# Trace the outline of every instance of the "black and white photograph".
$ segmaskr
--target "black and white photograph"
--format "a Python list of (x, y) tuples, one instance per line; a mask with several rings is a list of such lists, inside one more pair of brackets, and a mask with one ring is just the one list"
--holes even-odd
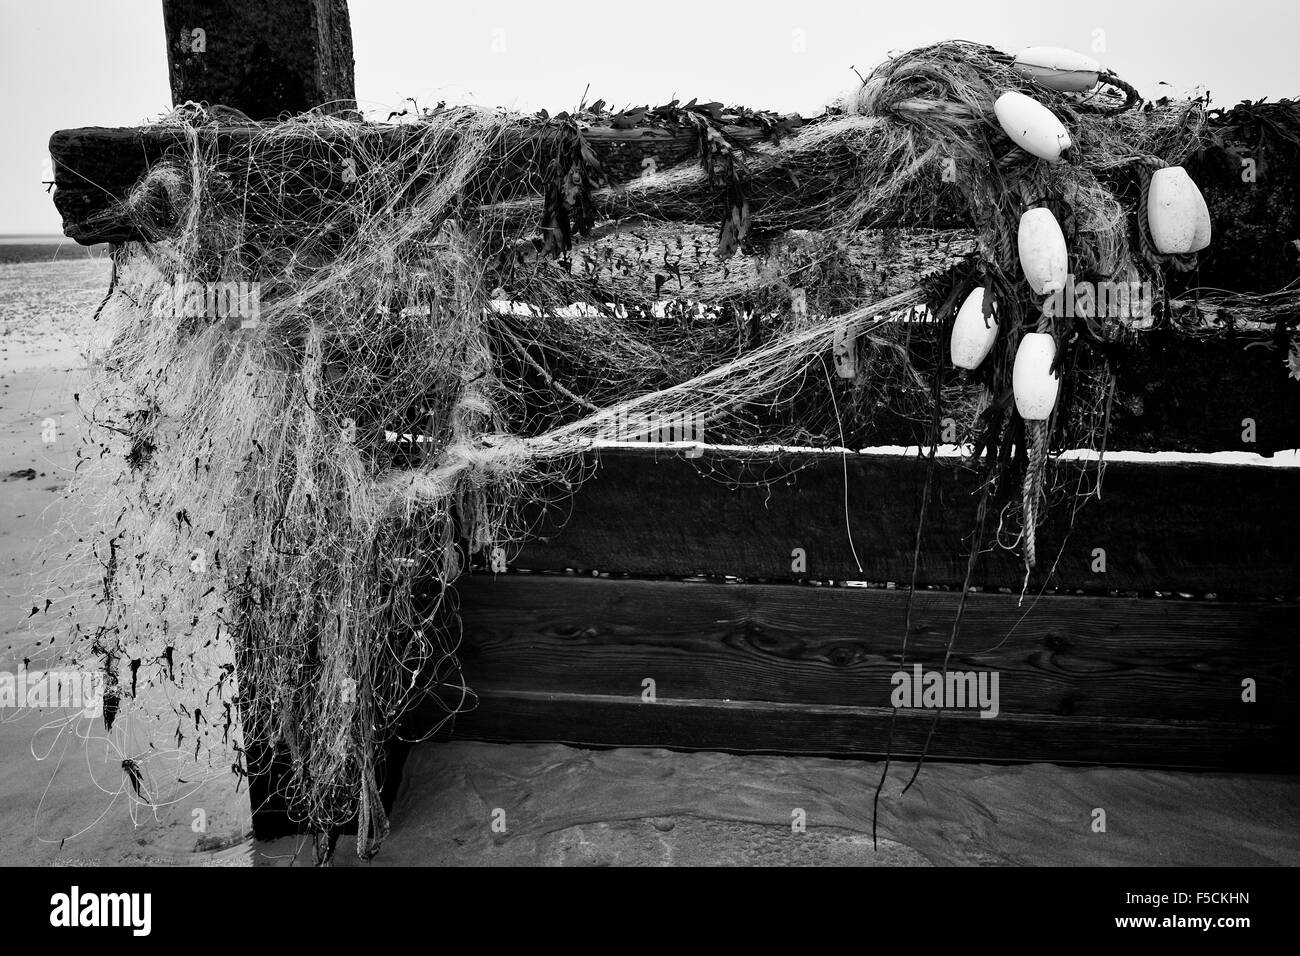
[(968, 866), (1031, 897), (1069, 884), (1054, 935), (1094, 927), (1112, 939), (1200, 933), (1230, 947), (1261, 926), (1250, 881), (1300, 864), (1300, 7), (1288, 0), (804, 2), (288, 0), (2, 0), (0, 66), (7, 109), (0, 154), (0, 864), (40, 897), (22, 921), (86, 940), (168, 936), (166, 893), (197, 883), (247, 898), (296, 891), (292, 868), (356, 869), (348, 894), (414, 882), (398, 868), (765, 868), (884, 868), (937, 894)]

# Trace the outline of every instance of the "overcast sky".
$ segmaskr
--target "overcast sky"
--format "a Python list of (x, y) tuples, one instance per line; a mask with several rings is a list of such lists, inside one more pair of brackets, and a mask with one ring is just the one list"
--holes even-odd
[[(1179, 92), (1208, 87), (1218, 105), (1230, 106), (1242, 99), (1300, 97), (1300, 3), (1295, 0), (1091, 0), (1066, 4), (1051, 0), (981, 3), (976, 0), (797, 0), (659, 0), (655, 2), (511, 0), (351, 0), (358, 95), (362, 105), (385, 115), (408, 95), (429, 106), (439, 99), (554, 111), (574, 107), (590, 83), (589, 101), (601, 98), (616, 106), (694, 97), (810, 115), (855, 81), (852, 66), (864, 73), (891, 53), (951, 37), (986, 42), (1013, 53), (1028, 45), (1064, 46), (1088, 53), (1154, 98), (1163, 80)], [(0, 0), (0, 87), (12, 109), (0, 132), (0, 233), (57, 233), (61, 223), (40, 181), (49, 178), (47, 143), (50, 132), (69, 127), (134, 125), (154, 119), (170, 107), (160, 0)]]

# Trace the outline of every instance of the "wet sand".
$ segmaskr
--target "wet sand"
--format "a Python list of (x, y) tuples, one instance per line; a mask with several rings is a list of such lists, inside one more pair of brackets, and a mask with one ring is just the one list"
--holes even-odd
[[(3, 262), (13, 244), (0, 250), (0, 672), (67, 667), (60, 654), (70, 594), (52, 585), (79, 530), (65, 495), (85, 428), (73, 398), (85, 385), (83, 347), (95, 338), (89, 321), (107, 289), (110, 263), (61, 250), (53, 261), (49, 246), (27, 250), (38, 262)], [(158, 728), (121, 720), (109, 742), (101, 719), (77, 718), (68, 710), (1, 709), (0, 714), (0, 865), (60, 865), (239, 864), (251, 861), (247, 800), (234, 795), (234, 776), (229, 774), (155, 814), (131, 800), (121, 758), (145, 747)], [(196, 833), (194, 809), (204, 810), (204, 828)]]

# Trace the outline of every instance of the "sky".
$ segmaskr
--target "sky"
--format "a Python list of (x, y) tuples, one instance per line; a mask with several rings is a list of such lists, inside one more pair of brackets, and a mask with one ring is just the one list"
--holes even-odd
[[(1149, 97), (1208, 89), (1217, 105), (1230, 106), (1243, 99), (1300, 97), (1300, 62), (1293, 47), (1300, 36), (1300, 3), (1295, 0), (1126, 0), (979, 2), (975, 0), (801, 0), (792, 3), (763, 0), (565, 0), (447, 0), (350, 0), (358, 101), (383, 118), (410, 96), (430, 107), (439, 100), (557, 111), (576, 107), (589, 85), (588, 102), (602, 97), (611, 106), (658, 104), (679, 96), (810, 115), (857, 82), (853, 68), (864, 74), (892, 53), (948, 38), (985, 42), (1012, 53), (1031, 45), (1063, 46), (1093, 56)], [(160, 0), (0, 0), (0, 87), (11, 113), (0, 128), (0, 233), (59, 233), (62, 225), (42, 182), (51, 178), (47, 145), (50, 132), (64, 127), (137, 125), (156, 118), (170, 108)]]

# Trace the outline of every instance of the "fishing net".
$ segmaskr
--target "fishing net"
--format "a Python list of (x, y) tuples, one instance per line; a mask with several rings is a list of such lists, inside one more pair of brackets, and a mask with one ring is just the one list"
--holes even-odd
[[(565, 499), (587, 474), (593, 443), (644, 438), (671, 422), (675, 436), (720, 444), (864, 447), (888, 418), (917, 424), (933, 445), (942, 419), (990, 478), (1016, 490), (1000, 499), (995, 540), (1008, 548), (1028, 544), (1044, 507), (1077, 489), (1046, 487), (1043, 464), (1050, 449), (1103, 448), (1110, 373), (1098, 345), (1127, 335), (1130, 322), (1095, 314), (1050, 318), (1021, 276), (1014, 239), (1022, 211), (1045, 204), (1063, 225), (1079, 278), (1160, 285), (1164, 262), (1142, 242), (1138, 190), (1151, 169), (1180, 162), (1197, 145), (1203, 109), (1195, 102), (1134, 111), (1130, 96), (1058, 94), (1029, 84), (995, 49), (951, 42), (901, 55), (872, 73), (859, 92), (812, 121), (695, 101), (612, 112), (599, 103), (558, 117), (439, 106), (389, 126), (312, 114), (252, 129), (227, 113), (190, 104), (161, 121), (179, 141), (117, 208), (146, 240), (117, 247), (112, 292), (101, 314), (114, 331), (100, 362), (92, 420), (100, 437), (83, 470), (112, 471), (86, 544), (103, 570), (97, 620), (74, 636), (101, 659), (123, 709), (134, 699), (122, 669), (147, 682), (207, 686), (211, 713), (240, 714), (244, 748), (279, 760), (278, 795), (308, 830), (326, 834), (357, 818), (359, 854), (373, 854), (388, 830), (380, 797), (382, 752), (414, 707), (455, 716), (475, 700), (460, 672), (454, 581), (473, 564), (516, 553), (539, 506)], [(1022, 332), (1038, 329), (1056, 336), (1063, 390), (1055, 417), (1028, 437), (1010, 402), (1010, 364)], [(1005, 89), (1026, 89), (1064, 120), (1076, 145), (1068, 163), (1046, 164), (1013, 147), (992, 117), (993, 100)], [(993, 353), (976, 373), (956, 372), (946, 358), (946, 332), (965, 293), (982, 284), (997, 303), (1001, 331)], [(672, 162), (592, 148), (604, 135), (642, 128), (683, 146)], [(192, 650), (227, 635), (235, 644), (234, 668), (198, 671)], [(202, 737), (208, 725), (187, 711), (175, 734)], [(836, 363), (849, 342), (855, 357), (847, 372)]]

